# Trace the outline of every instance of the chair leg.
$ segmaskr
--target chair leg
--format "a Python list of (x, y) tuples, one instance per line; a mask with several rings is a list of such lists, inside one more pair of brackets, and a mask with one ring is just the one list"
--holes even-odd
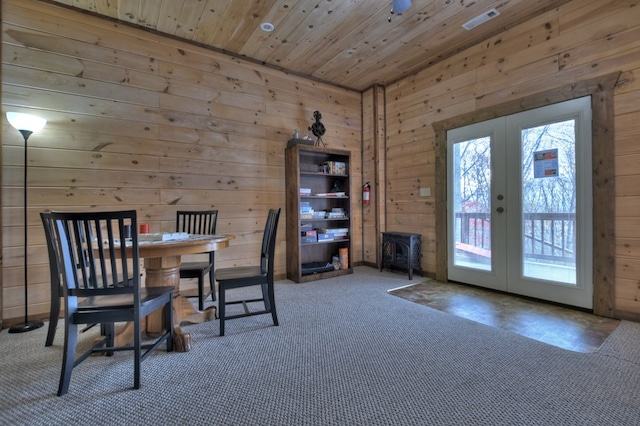
[(209, 272), (209, 277), (211, 292), (211, 297), (212, 301), (216, 301), (215, 282), (215, 275), (213, 267), (213, 263), (212, 266)]
[(172, 302), (173, 296), (171, 296), (168, 303), (163, 307), (164, 313), (164, 321), (167, 326), (169, 333), (166, 343), (166, 348), (167, 352), (173, 352), (173, 333), (174, 329), (173, 320), (173, 309)]
[(134, 319), (134, 389), (140, 389), (141, 353), (141, 323), (142, 319), (139, 317)]
[(48, 329), (45, 346), (52, 346), (55, 335), (59, 317), (60, 313), (60, 296), (52, 294), (50, 309), (50, 313)]
[(67, 316), (66, 320), (63, 359), (57, 396), (62, 396), (68, 392), (72, 370), (73, 370), (75, 361), (75, 354), (77, 343), (78, 328), (76, 324), (70, 324), (69, 318)]
[(278, 326), (279, 325), (277, 316), (275, 300), (274, 288), (273, 285), (269, 284), (267, 294), (268, 292), (268, 297), (270, 305), (270, 309), (274, 326)]
[(271, 309), (270, 296), (268, 290), (268, 284), (264, 283), (266, 284), (261, 284), (262, 298), (265, 306), (265, 310), (269, 313)]
[(220, 336), (224, 336), (225, 328), (225, 289), (223, 284), (219, 283), (218, 307), (219, 322), (219, 326)]
[(198, 303), (199, 309), (200, 311), (204, 310), (204, 301), (205, 297), (204, 292), (204, 276), (205, 275), (201, 274), (198, 277)]
[[(105, 343), (107, 347), (114, 347), (115, 343), (115, 323), (101, 323), (101, 332), (107, 339)], [(112, 356), (114, 353), (114, 351), (109, 351), (104, 354), (107, 356)]]

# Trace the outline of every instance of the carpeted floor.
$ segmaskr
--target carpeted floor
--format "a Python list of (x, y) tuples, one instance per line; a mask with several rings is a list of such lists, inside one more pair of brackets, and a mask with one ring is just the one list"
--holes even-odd
[(120, 352), (111, 357), (90, 357), (73, 371), (69, 393), (62, 398), (55, 395), (60, 369), (63, 335), (59, 332), (52, 347), (44, 347), (46, 328), (20, 334), (0, 333), (0, 425), (132, 425), (147, 424), (170, 425), (417, 425), (640, 425), (640, 324), (622, 321), (598, 351), (585, 354), (562, 349), (389, 295), (386, 291), (409, 283), (405, 275), (395, 274), (361, 266), (351, 275), (303, 284), (280, 281), (275, 288), (280, 326), (274, 328), (268, 315), (228, 321), (225, 337), (219, 337), (217, 323), (205, 323), (183, 327), (193, 335), (192, 350), (186, 353), (157, 351), (142, 364), (142, 389), (132, 390), (132, 354)]
[(468, 285), (453, 283), (445, 283), (427, 279), (425, 282), (403, 286), (389, 291), (389, 293), (423, 305), (484, 324), (500, 328), (549, 344), (565, 349), (580, 352), (593, 352), (599, 349), (620, 321), (591, 314), (582, 310), (547, 303)]

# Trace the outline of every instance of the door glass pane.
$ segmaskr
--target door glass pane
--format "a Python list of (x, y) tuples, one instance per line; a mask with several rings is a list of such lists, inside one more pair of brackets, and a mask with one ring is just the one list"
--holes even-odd
[(485, 137), (456, 143), (453, 148), (453, 216), (455, 249), (454, 254), (454, 265), (486, 270), (491, 270), (491, 229), (490, 220), (491, 204), (491, 137)]
[(534, 278), (570, 284), (576, 284), (576, 167), (575, 144), (575, 119), (521, 130), (522, 174), (522, 270), (525, 277)]

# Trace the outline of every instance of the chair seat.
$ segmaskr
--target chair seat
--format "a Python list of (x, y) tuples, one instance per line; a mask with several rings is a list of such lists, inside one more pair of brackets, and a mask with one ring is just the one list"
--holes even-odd
[[(134, 299), (132, 294), (119, 294), (121, 295), (98, 296), (85, 297), (78, 305), (78, 311), (88, 310), (105, 307), (121, 307), (129, 310), (134, 304)], [(142, 305), (164, 294), (168, 294), (174, 290), (174, 286), (165, 286), (161, 287), (145, 287), (140, 289), (140, 299)]]
[(216, 270), (216, 278), (219, 282), (223, 281), (232, 284), (234, 280), (242, 281), (244, 285), (251, 285), (246, 281), (255, 278), (256, 283), (264, 283), (267, 276), (266, 272), (262, 274), (260, 266), (247, 266), (245, 267), (222, 268)]
[(202, 261), (204, 262), (185, 262), (180, 265), (180, 278), (197, 278), (201, 273), (208, 271), (211, 267), (211, 263)]
[[(133, 315), (134, 299), (132, 294), (119, 294), (121, 295), (101, 296), (94, 296), (83, 298), (78, 304), (78, 308), (74, 315), (74, 321), (77, 323), (85, 323), (82, 316), (89, 316), (92, 322), (96, 322), (96, 312), (101, 312), (100, 322), (107, 322), (111, 320), (109, 315), (116, 315), (121, 317), (126, 310), (131, 311), (130, 320), (133, 320)], [(145, 287), (140, 289), (140, 304), (141, 314), (144, 316), (147, 312), (151, 312), (166, 303), (166, 298), (161, 296), (170, 297), (174, 290), (174, 286), (166, 286), (162, 287)]]

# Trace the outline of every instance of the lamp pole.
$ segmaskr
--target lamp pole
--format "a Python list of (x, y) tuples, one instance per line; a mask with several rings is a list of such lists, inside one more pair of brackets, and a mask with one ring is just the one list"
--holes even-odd
[(11, 326), (8, 333), (19, 333), (33, 330), (42, 327), (44, 323), (38, 320), (29, 322), (28, 315), (28, 226), (27, 209), (28, 205), (27, 200), (27, 173), (28, 161), (27, 142), (29, 137), (36, 131), (42, 128), (46, 124), (46, 120), (31, 115), (12, 112), (7, 112), (7, 118), (11, 125), (21, 133), (24, 139), (24, 166), (23, 170), (24, 180), (23, 188), (24, 202), (23, 206), (24, 232), (24, 323)]

